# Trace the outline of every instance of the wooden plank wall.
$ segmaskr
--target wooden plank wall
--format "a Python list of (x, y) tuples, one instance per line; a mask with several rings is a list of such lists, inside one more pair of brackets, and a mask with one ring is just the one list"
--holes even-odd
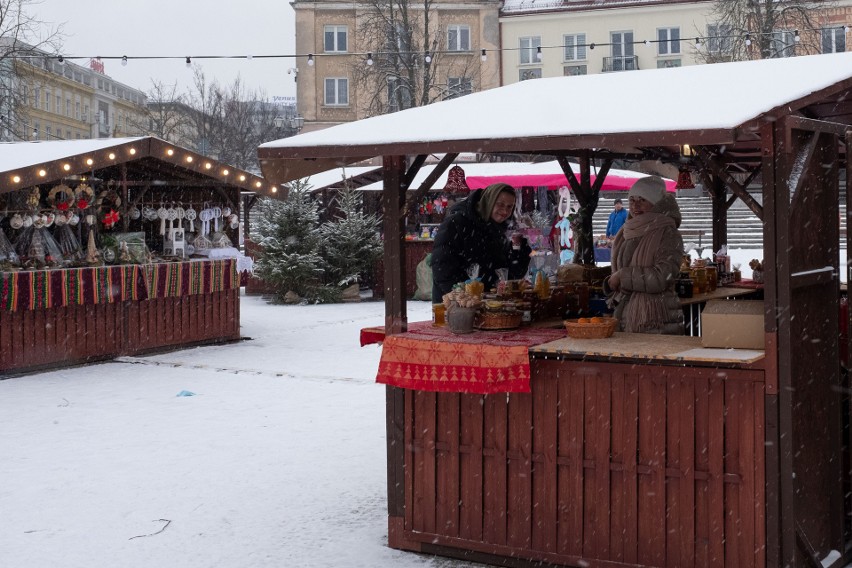
[(0, 312), (0, 372), (25, 372), (84, 363), (124, 355), (132, 355), (158, 349), (213, 342), (235, 340), (239, 338), (239, 289), (209, 294), (120, 303), (62, 307), (45, 310), (24, 310), (13, 312)]
[(406, 484), (405, 539), (430, 545), (485, 554), (570, 565), (595, 565), (602, 562), (628, 566), (763, 566), (765, 562), (763, 427), (763, 373), (758, 371), (639, 366), (569, 362), (534, 361), (533, 393), (487, 396), (406, 391)]

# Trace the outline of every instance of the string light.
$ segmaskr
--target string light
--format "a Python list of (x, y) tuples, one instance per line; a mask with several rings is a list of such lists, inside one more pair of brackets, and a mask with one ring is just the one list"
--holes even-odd
[(366, 63), (368, 66), (372, 66), (374, 63), (372, 56), (372, 53), (368, 53), (367, 60), (366, 58)]
[(482, 62), (486, 62), (487, 60), (487, 56), (486, 49), (482, 49), (481, 52), (481, 60)]
[[(307, 57), (308, 65), (314, 65), (314, 53), (275, 54), (259, 55), (255, 54), (225, 55), (165, 56), (124, 55), (120, 56), (86, 56), (50, 55), (41, 53), (39, 54), (15, 54), (12, 58), (21, 60), (38, 59), (49, 57), (55, 57), (58, 62), (63, 63), (75, 60), (119, 60), (124, 66), (130, 58), (141, 60), (153, 60), (184, 59), (187, 65), (191, 67), (192, 59), (289, 59), (298, 59)], [(755, 36), (770, 35), (770, 33), (744, 32), (743, 35), (736, 34), (728, 35), (700, 36), (694, 38), (694, 46), (699, 49), (707, 40), (716, 39), (744, 39), (746, 45), (751, 45)], [(585, 47), (592, 50), (599, 46), (611, 46), (616, 44), (610, 43), (598, 43), (593, 42), (586, 44), (540, 46), (536, 47), (536, 59), (540, 60), (541, 50), (545, 48)], [(324, 53), (322, 57), (344, 57), (359, 56), (366, 57), (368, 62), (375, 56), (379, 56), (387, 54), (400, 54), (400, 52), (388, 52), (339, 53)], [(630, 42), (621, 42), (617, 45), (634, 45), (643, 44), (647, 46), (658, 43), (667, 43), (674, 40), (644, 39)], [(403, 52), (410, 55), (422, 54), (428, 64), (435, 54), (448, 53), (458, 53), (454, 51), (439, 51), (419, 52), (415, 51)], [(493, 49), (480, 49), (481, 60), (487, 61), (487, 51), (516, 51), (529, 48), (511, 47), (504, 47)], [(843, 30), (844, 35), (849, 33), (849, 25), (839, 25), (828, 29)], [(801, 43), (801, 34), (799, 29), (793, 31), (795, 43)]]
[(541, 46), (538, 46), (536, 49), (536, 56), (535, 56), (537, 61), (541, 61), (542, 59), (542, 55)]

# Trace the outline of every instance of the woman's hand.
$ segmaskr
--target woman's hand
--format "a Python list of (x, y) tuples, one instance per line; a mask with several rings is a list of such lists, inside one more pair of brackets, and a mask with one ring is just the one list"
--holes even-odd
[(620, 278), (617, 272), (611, 275), (608, 280), (608, 285), (612, 291), (616, 292), (620, 291)]

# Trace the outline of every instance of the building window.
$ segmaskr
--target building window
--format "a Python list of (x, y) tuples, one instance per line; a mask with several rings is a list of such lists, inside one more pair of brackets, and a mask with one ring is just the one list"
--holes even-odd
[(66, 139), (68, 140), (72, 139), (72, 135), (70, 130), (66, 130)]
[(540, 36), (533, 36), (531, 37), (522, 37), (519, 39), (520, 55), (520, 64), (523, 65), (540, 63), (537, 57), (538, 50), (541, 46), (541, 40)]
[(449, 25), (447, 29), (447, 47), (448, 51), (470, 51), (470, 28), (466, 25)]
[(670, 28), (658, 28), (657, 33), (657, 37), (658, 41), (657, 45), (658, 49), (658, 55), (666, 55), (679, 54), (681, 53), (680, 42), (680, 31), (679, 27), (674, 27)]
[(56, 102), (55, 111), (58, 115), (62, 113), (62, 100), (61, 95), (57, 94), (56, 97)]
[(43, 110), (47, 111), (51, 111), (50, 110), (51, 95), (49, 91), (45, 91), (44, 104)]
[(637, 68), (633, 42), (634, 35), (632, 31), (611, 32), (611, 50), (612, 58), (609, 70), (614, 71), (634, 70)]
[(569, 65), (563, 67), (563, 76), (570, 76), (587, 75), (587, 65)]
[(732, 52), (732, 28), (730, 24), (718, 23), (708, 24), (707, 33), (708, 37), (707, 44), (707, 49), (710, 54), (726, 54)]
[(448, 77), (448, 89), (446, 98), (449, 99), (457, 98), (472, 93), (472, 82), (470, 77)]
[(567, 34), (563, 36), (564, 54), (564, 61), (577, 61), (586, 60), (586, 36), (585, 32), (580, 34)]
[(666, 59), (662, 60), (657, 60), (657, 68), (666, 68), (681, 67), (682, 63), (681, 59)]
[(345, 106), (349, 104), (348, 91), (348, 78), (325, 78), (325, 93), (324, 100), (326, 106)]
[(519, 80), (522, 81), (531, 79), (542, 78), (542, 72), (541, 68), (531, 68), (527, 69), (520, 69)]
[(35, 87), (33, 93), (34, 95), (32, 101), (32, 106), (36, 108), (40, 105), (40, 103), (41, 91), (39, 87)]
[(843, 28), (839, 27), (840, 28), (825, 28), (821, 29), (821, 39), (822, 53), (829, 53), (846, 52), (846, 35)]
[(73, 116), (72, 115), (71, 106), (71, 100), (69, 97), (65, 102), (65, 115), (69, 117)]
[(48, 125), (48, 126), (45, 127), (45, 139), (48, 140), (51, 138), (52, 134), (52, 127)]
[(76, 102), (75, 105), (75, 117), (77, 120), (81, 120), (81, 106), (80, 102)]
[(347, 44), (348, 34), (346, 26), (333, 26), (329, 25), (324, 27), (324, 52), (348, 52)]
[(38, 122), (34, 122), (33, 133), (33, 139), (39, 139), (40, 133), (41, 135), (40, 127), (40, 123)]
[(795, 32), (788, 30), (777, 30), (773, 32), (770, 44), (771, 48), (770, 57), (775, 58), (791, 57), (795, 55)]

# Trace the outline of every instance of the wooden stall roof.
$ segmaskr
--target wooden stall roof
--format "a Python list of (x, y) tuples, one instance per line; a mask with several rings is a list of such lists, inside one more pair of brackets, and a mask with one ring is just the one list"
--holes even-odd
[(121, 169), (126, 168), (126, 178), (138, 183), (208, 187), (237, 187), (241, 190), (270, 196), (277, 192), (277, 188), (262, 177), (235, 168), (155, 137), (133, 137), (83, 140), (20, 142), (0, 144), (0, 193), (22, 189), (39, 184), (57, 183), (72, 176), (89, 176), (95, 171), (99, 177), (122, 178)]
[(728, 163), (759, 161), (759, 124), (788, 114), (852, 125), (852, 52), (743, 62), (699, 65), (676, 68), (530, 80), (400, 112), (370, 118), (263, 144), (257, 149), (264, 175), (277, 184), (376, 156), (468, 151), (494, 152), (554, 153), (593, 149), (655, 158), (684, 144), (700, 146), (723, 145)]

